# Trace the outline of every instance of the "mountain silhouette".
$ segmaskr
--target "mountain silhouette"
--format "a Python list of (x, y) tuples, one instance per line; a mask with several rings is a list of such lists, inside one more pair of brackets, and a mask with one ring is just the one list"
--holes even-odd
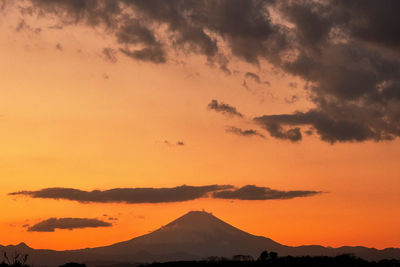
[(274, 251), (282, 255), (300, 256), (305, 255), (318, 256), (322, 255), (333, 256), (346, 253), (350, 253), (365, 259), (372, 260), (389, 259), (393, 258), (400, 259), (400, 249), (392, 248), (381, 250), (363, 247), (346, 247), (334, 248), (318, 246), (307, 246), (293, 247), (282, 245), (266, 237), (252, 235), (228, 224), (209, 213), (202, 211), (192, 211), (153, 232), (108, 246), (75, 250), (58, 251), (50, 250), (35, 250), (22, 243), (16, 246), (0, 247), (0, 251), (4, 250), (10, 252), (16, 251), (29, 254), (29, 263), (37, 266), (46, 265), (51, 266), (73, 261), (86, 263), (95, 262), (107, 263), (132, 262), (172, 261), (187, 260), (198, 260), (213, 256), (226, 257), (230, 258), (234, 255), (249, 255), (255, 258), (264, 250)]
[(151, 233), (106, 247), (91, 249), (91, 252), (99, 252), (102, 254), (121, 254), (145, 252), (158, 255), (162, 255), (161, 260), (168, 258), (168, 260), (197, 259), (214, 255), (230, 257), (235, 254), (259, 254), (262, 248), (274, 249), (282, 246), (268, 238), (255, 236), (240, 230), (226, 223), (209, 213), (201, 211), (192, 211)]

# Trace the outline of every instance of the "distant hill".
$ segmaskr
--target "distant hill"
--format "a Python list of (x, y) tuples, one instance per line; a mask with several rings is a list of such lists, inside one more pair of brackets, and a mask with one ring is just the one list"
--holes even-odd
[(330, 248), (319, 246), (309, 246), (291, 247), (280, 244), (266, 237), (252, 235), (236, 228), (226, 223), (209, 213), (201, 211), (192, 211), (151, 233), (108, 246), (77, 250), (58, 251), (50, 250), (35, 250), (22, 243), (16, 246), (0, 247), (0, 251), (4, 250), (9, 252), (16, 251), (29, 254), (29, 263), (38, 266), (46, 265), (51, 266), (58, 265), (72, 261), (89, 263), (90, 262), (103, 262), (108, 264), (122, 262), (143, 262), (166, 261), (195, 260), (203, 259), (212, 256), (230, 257), (238, 254), (258, 257), (263, 250), (274, 251), (283, 256), (287, 255), (298, 256), (306, 255), (317, 256), (323, 255), (334, 256), (341, 254), (350, 253), (362, 258), (369, 260), (392, 259), (400, 259), (400, 248), (390, 248), (382, 250), (363, 247), (350, 247)]

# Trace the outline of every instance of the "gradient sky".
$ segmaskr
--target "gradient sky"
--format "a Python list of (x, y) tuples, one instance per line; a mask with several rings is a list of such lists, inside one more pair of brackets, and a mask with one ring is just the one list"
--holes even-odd
[[(220, 1), (118, 1), (105, 5), (106, 1), (50, 1), (38, 0), (12, 1), (2, 0), (0, 4), (0, 141), (0, 206), (0, 245), (23, 243), (35, 248), (70, 249), (107, 245), (147, 233), (192, 210), (204, 209), (236, 227), (253, 234), (266, 236), (285, 245), (321, 244), (326, 246), (359, 245), (378, 248), (400, 247), (400, 168), (400, 80), (399, 17), (391, 11), (400, 9), (398, 1), (367, 1), (361, 7), (359, 1), (337, 0), (318, 2), (228, 0)], [(160, 203), (88, 203), (59, 199), (32, 198), (28, 195), (8, 195), (14, 192), (40, 190), (46, 188), (72, 188), (87, 191), (120, 188), (171, 188), (183, 185), (198, 186), (215, 184), (242, 187), (248, 185), (288, 192), (309, 191), (317, 193), (305, 196), (260, 200), (222, 199), (206, 196), (195, 200)], [(51, 218), (84, 218), (101, 220), (113, 226), (67, 230), (58, 228), (53, 232), (28, 231), (29, 227)], [(217, 108), (208, 107), (212, 100), (217, 100)], [(231, 114), (234, 107), (242, 116)]]

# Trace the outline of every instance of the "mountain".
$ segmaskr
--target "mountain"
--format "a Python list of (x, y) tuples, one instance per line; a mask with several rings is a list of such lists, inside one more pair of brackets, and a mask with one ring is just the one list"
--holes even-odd
[(165, 256), (169, 260), (192, 259), (204, 258), (213, 255), (230, 257), (235, 254), (257, 254), (262, 253), (260, 249), (265, 248), (275, 249), (282, 246), (268, 238), (255, 236), (240, 230), (226, 223), (209, 213), (198, 211), (192, 211), (172, 222), (149, 234), (138, 237), (130, 240), (105, 247), (90, 249), (90, 252), (110, 255), (134, 253), (141, 253), (145, 252), (161, 256), (156, 260), (165, 260)]
[(29, 254), (29, 263), (39, 266), (47, 265), (54, 266), (73, 261), (87, 263), (91, 265), (106, 264), (125, 262), (143, 262), (203, 259), (212, 256), (230, 257), (237, 254), (250, 255), (256, 258), (263, 250), (274, 251), (283, 256), (288, 255), (296, 256), (303, 255), (309, 255), (313, 256), (322, 255), (333, 256), (346, 253), (350, 253), (369, 260), (377, 260), (387, 258), (395, 258), (400, 259), (400, 249), (392, 248), (381, 250), (363, 247), (350, 247), (330, 248), (319, 246), (309, 246), (291, 247), (282, 245), (266, 237), (252, 235), (236, 228), (226, 223), (209, 213), (201, 211), (192, 211), (151, 233), (108, 246), (76, 250), (59, 251), (49, 250), (35, 250), (22, 243), (16, 246), (0, 247), (0, 250), (4, 250), (10, 253), (15, 251)]

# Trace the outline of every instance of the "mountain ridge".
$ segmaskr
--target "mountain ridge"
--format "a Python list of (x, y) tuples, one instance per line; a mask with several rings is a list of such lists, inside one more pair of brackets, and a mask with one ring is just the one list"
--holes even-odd
[(285, 246), (266, 237), (253, 235), (237, 228), (223, 221), (212, 214), (204, 211), (191, 211), (150, 233), (133, 238), (107, 246), (70, 250), (59, 251), (46, 249), (32, 249), (22, 241), (19, 245), (0, 246), (0, 250), (19, 252), (29, 254), (29, 261), (38, 266), (44, 265), (55, 266), (71, 261), (84, 262), (96, 261), (115, 262), (143, 262), (204, 259), (211, 256), (230, 257), (237, 254), (248, 255), (256, 257), (264, 250), (274, 251), (282, 255), (302, 256), (306, 255), (315, 256), (325, 255), (330, 256), (349, 253), (368, 260), (378, 260), (386, 258), (395, 258), (400, 259), (400, 248), (388, 248), (381, 250), (359, 246), (344, 246), (337, 248), (325, 247), (318, 245), (308, 245), (295, 247)]

